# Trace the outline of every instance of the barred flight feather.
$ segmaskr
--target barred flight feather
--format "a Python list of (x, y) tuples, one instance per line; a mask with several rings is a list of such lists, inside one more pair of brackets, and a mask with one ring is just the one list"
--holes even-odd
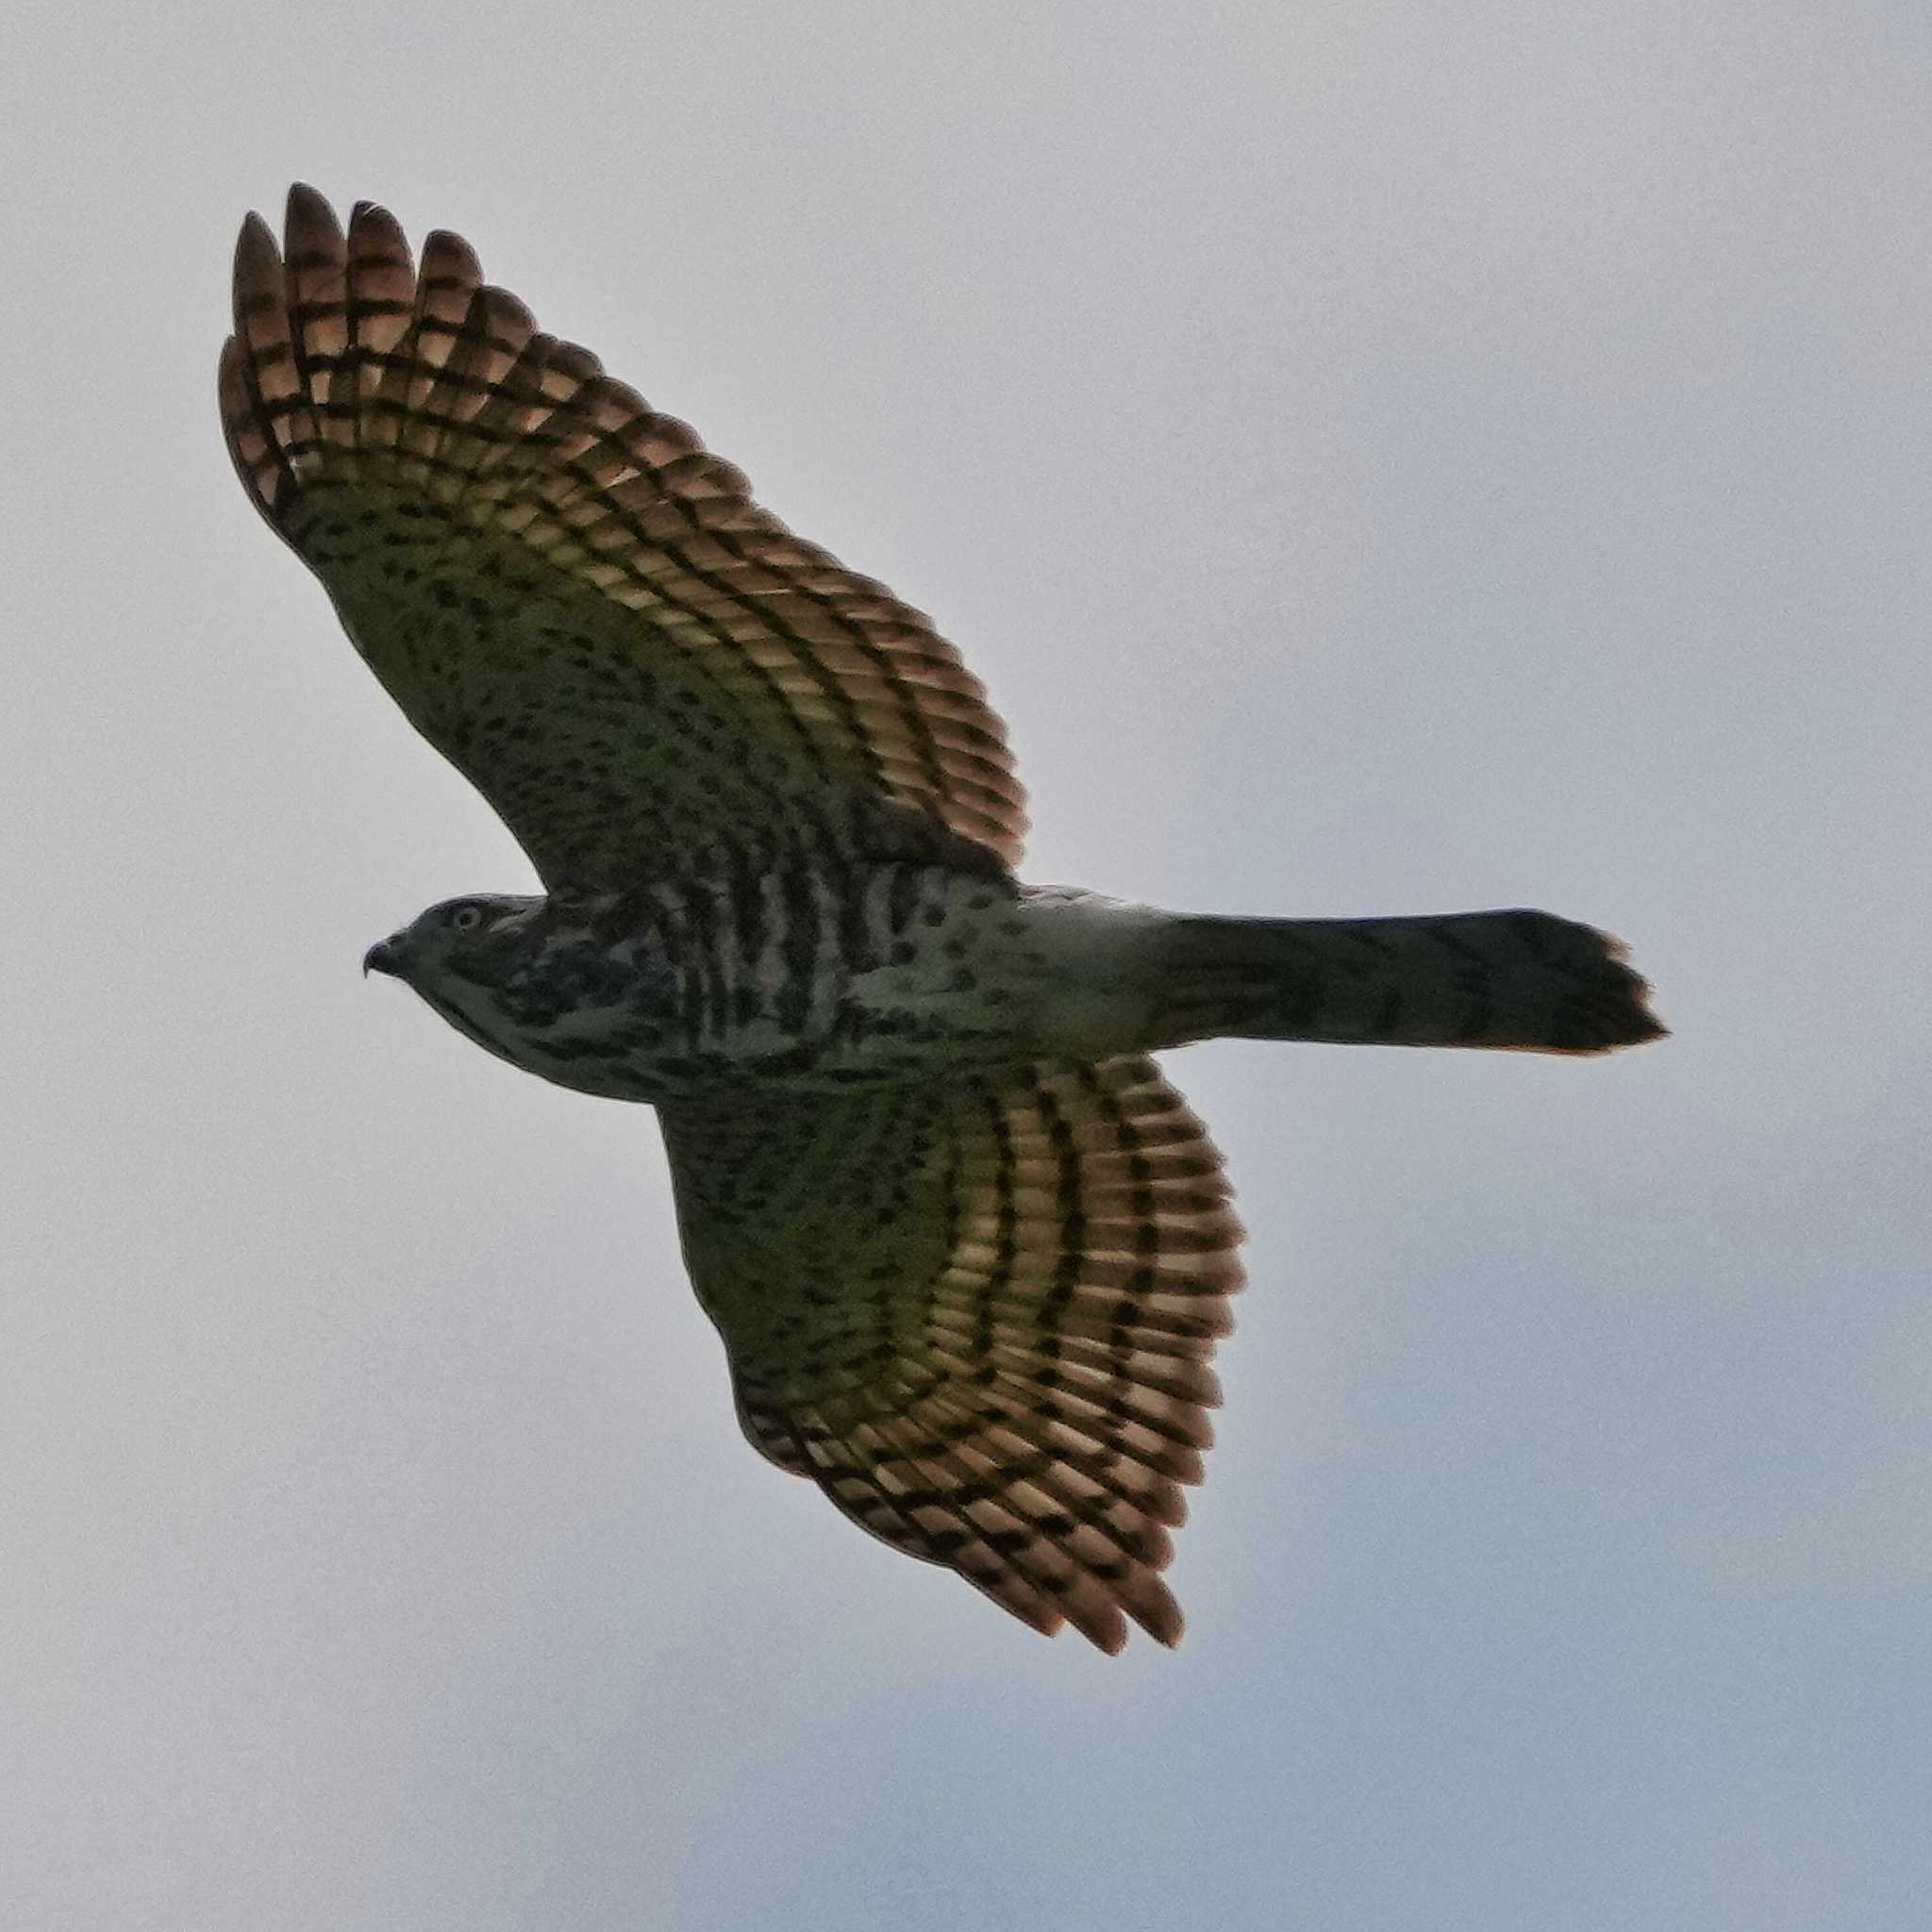
[(345, 234), (324, 198), (299, 186), (290, 193), (282, 251), (258, 216), (243, 226), (235, 261), (235, 329), (221, 360), (222, 418), (237, 469), (262, 513), (323, 579), (363, 656), (424, 734), (487, 795), (551, 886), (590, 887), (632, 878), (652, 848), (696, 851), (727, 837), (783, 833), (804, 807), (841, 807), (854, 843), (874, 857), (971, 856), (993, 871), (1016, 861), (1024, 827), (1024, 793), (983, 688), (926, 618), (755, 506), (743, 475), (575, 345), (540, 332), (524, 304), (485, 281), (475, 253), (456, 235), (431, 233), (417, 269), (397, 223), (379, 207), (358, 203)]
[[(662, 1110), (687, 1253), (697, 1292), (726, 1342), (746, 1435), (774, 1462), (814, 1478), (842, 1510), (896, 1549), (952, 1568), (1025, 1622), (1048, 1633), (1068, 1622), (1108, 1652), (1122, 1647), (1130, 1619), (1166, 1644), (1179, 1641), (1181, 1613), (1160, 1577), (1185, 1511), (1181, 1486), (1198, 1481), (1220, 1389), (1208, 1362), (1241, 1279), (1227, 1187), (1203, 1127), (1149, 1060), (1130, 1056), (1095, 1064), (1036, 1069), (999, 1088), (969, 1075), (960, 1089), (881, 1101), (866, 1095)], [(802, 1324), (792, 1278), (832, 1269), (875, 1285), (869, 1298), (835, 1298)], [(735, 1218), (715, 1211), (736, 1178), (750, 1180)], [(746, 1191), (768, 1205), (762, 1214), (742, 1211)]]

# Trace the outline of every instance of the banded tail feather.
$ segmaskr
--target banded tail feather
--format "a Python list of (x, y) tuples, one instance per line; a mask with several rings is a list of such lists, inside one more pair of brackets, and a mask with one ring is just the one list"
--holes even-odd
[(1163, 958), (1168, 990), (1157, 1020), (1163, 1040), (1229, 1037), (1284, 1041), (1444, 1046), (1592, 1056), (1662, 1037), (1666, 1030), (1647, 1007), (1648, 984), (1625, 964), (1622, 942), (1596, 929), (1541, 911), (1515, 909), (1443, 915), (1342, 920), (1189, 917), (1177, 920)]

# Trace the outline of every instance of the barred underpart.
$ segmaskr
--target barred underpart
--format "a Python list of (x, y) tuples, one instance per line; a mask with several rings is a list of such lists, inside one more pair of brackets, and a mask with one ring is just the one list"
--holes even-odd
[(1069, 1623), (1108, 1653), (1122, 1648), (1130, 1620), (1168, 1645), (1179, 1641), (1182, 1614), (1161, 1577), (1183, 1510), (1182, 1486), (1199, 1481), (1219, 1390), (1208, 1361), (1241, 1278), (1227, 1182), (1201, 1124), (1148, 1058), (1125, 1056), (1097, 1064), (1035, 1068), (1007, 1082), (864, 1092), (811, 1105), (662, 1108), (687, 1259), (700, 1298), (726, 1342), (745, 1432), (773, 1462), (815, 1480), (849, 1516), (902, 1552), (948, 1566), (1043, 1633)]

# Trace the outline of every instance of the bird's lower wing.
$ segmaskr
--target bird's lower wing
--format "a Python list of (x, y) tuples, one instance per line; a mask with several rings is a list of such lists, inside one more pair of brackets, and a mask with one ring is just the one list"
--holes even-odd
[(1203, 1126), (1151, 1061), (1139, 1057), (1024, 1070), (1002, 1083), (984, 1079), (662, 1110), (686, 1255), (699, 1297), (724, 1339), (745, 1433), (771, 1460), (815, 1480), (844, 1512), (897, 1549), (953, 1569), (1031, 1625), (1049, 1634), (1069, 1621), (1104, 1650), (1120, 1650), (1130, 1617), (1164, 1643), (1178, 1641), (1181, 1612), (1160, 1576), (1184, 1509), (1180, 1486), (1199, 1480), (1218, 1389), (1208, 1358), (1230, 1324), (1227, 1298), (1241, 1283), (1227, 1182)]

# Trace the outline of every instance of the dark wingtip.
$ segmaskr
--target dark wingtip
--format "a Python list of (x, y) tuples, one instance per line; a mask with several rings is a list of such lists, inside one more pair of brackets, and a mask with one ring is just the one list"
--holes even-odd
[(308, 224), (316, 223), (325, 224), (334, 222), (334, 211), (326, 198), (309, 183), (298, 181), (291, 184), (285, 201), (285, 233)]
[(278, 276), (281, 265), (279, 249), (274, 231), (258, 211), (251, 209), (244, 218), (238, 235), (235, 253), (236, 281), (239, 289), (245, 278), (253, 279), (258, 275), (270, 274)]

